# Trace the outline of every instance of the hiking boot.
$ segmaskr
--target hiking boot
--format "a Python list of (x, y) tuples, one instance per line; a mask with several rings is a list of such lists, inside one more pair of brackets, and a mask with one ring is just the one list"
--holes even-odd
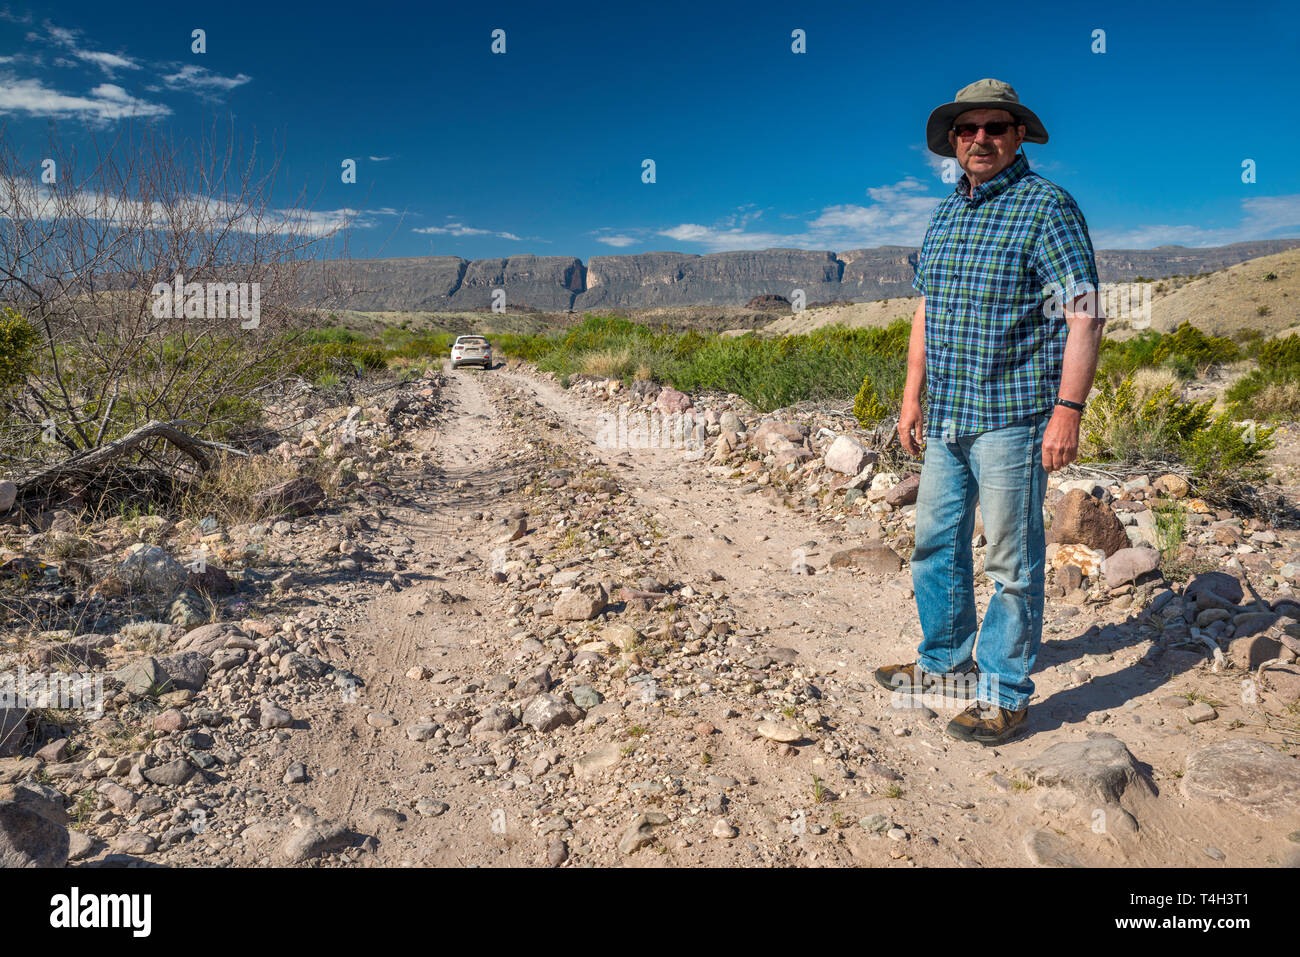
[(941, 675), (924, 672), (916, 662), (885, 666), (874, 671), (875, 679), (883, 688), (905, 694), (930, 695), (968, 699), (976, 696), (979, 673), (975, 665), (966, 671)]
[(1003, 707), (976, 702), (950, 721), (946, 730), (949, 735), (960, 740), (979, 743), (986, 746), (1000, 745), (1020, 734), (1027, 726), (1027, 706), (1015, 712)]

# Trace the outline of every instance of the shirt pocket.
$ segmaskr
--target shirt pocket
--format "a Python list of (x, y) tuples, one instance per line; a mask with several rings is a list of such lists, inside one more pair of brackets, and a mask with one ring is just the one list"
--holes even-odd
[(972, 256), (967, 267), (969, 278), (964, 290), (968, 306), (978, 318), (1003, 324), (1013, 324), (1023, 318), (1024, 310), (1032, 292), (1033, 279), (1029, 269), (1031, 252), (1023, 236), (1015, 235), (995, 238), (983, 243), (977, 254)]

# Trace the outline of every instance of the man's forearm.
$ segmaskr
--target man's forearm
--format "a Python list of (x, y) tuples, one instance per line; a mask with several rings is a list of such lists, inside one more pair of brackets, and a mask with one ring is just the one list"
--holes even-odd
[(925, 332), (925, 302), (924, 296), (914, 315), (909, 342), (907, 373), (903, 397), (904, 401), (914, 400), (919, 402), (925, 383), (925, 356), (924, 352)]
[(1059, 397), (1081, 403), (1086, 401), (1092, 387), (1098, 360), (1099, 349), (1105, 322), (1084, 314), (1070, 316), (1068, 334), (1064, 352), (1060, 386), (1058, 392)]

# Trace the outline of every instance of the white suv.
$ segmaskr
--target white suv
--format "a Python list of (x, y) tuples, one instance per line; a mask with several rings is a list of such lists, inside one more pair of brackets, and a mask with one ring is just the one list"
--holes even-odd
[(485, 369), (490, 369), (492, 364), (492, 353), (490, 344), (485, 337), (471, 335), (458, 337), (452, 347), (451, 354), (452, 369), (455, 369), (462, 365), (480, 365)]

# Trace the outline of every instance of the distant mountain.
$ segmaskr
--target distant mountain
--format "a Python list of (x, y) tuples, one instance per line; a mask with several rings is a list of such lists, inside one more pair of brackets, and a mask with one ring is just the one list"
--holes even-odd
[[(507, 305), (551, 311), (698, 305), (742, 305), (760, 294), (790, 297), (794, 289), (803, 289), (807, 302), (854, 302), (915, 295), (911, 287), (918, 251), (916, 247), (886, 246), (840, 252), (785, 249), (726, 252), (699, 255), (669, 252), (594, 257), (585, 265), (577, 258), (525, 256), (470, 261), (450, 256), (344, 261), (311, 265), (335, 277), (344, 291), (340, 308), (363, 311), (477, 311), (491, 308), (493, 290), (503, 288)], [(1100, 250), (1096, 253), (1099, 276), (1104, 283), (1210, 272), (1251, 259), (1300, 247), (1300, 239), (1281, 239), (1203, 248), (1163, 246), (1147, 250)]]

